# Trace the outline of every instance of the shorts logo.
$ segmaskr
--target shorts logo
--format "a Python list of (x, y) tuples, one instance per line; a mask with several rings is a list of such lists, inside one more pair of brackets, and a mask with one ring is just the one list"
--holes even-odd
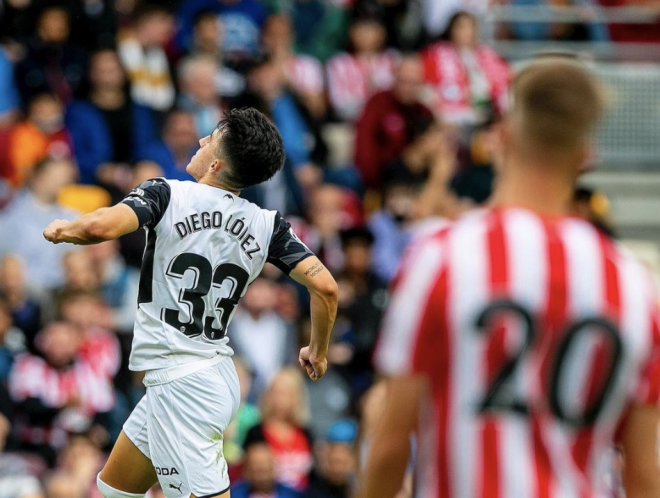
[(175, 475), (179, 475), (179, 473), (176, 468), (173, 467), (169, 468), (163, 467), (165, 468), (156, 467), (155, 468), (157, 475), (170, 476)]
[(181, 488), (183, 483), (182, 482), (177, 486), (176, 486), (170, 483), (169, 486), (170, 489), (176, 489), (180, 494), (181, 492)]

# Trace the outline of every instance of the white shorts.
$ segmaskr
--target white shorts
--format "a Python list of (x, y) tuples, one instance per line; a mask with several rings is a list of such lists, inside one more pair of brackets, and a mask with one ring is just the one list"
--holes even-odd
[[(218, 363), (175, 380), (168, 380), (164, 371), (148, 372), (144, 382), (148, 387), (146, 393), (123, 426), (124, 433), (152, 462), (166, 498), (187, 498), (192, 494), (198, 498), (203, 498), (218, 495), (228, 490), (230, 486), (226, 463), (223, 453), (223, 434), (239, 408), (240, 396), (238, 377), (232, 360), (228, 357)], [(160, 373), (154, 386), (154, 373)]]

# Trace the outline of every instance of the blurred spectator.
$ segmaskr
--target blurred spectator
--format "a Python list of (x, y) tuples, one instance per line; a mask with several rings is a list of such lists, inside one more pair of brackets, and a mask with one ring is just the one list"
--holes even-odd
[(7, 380), (12, 367), (17, 356), (25, 351), (26, 346), (25, 341), (25, 337), (22, 331), (13, 325), (11, 308), (8, 302), (4, 298), (0, 298), (0, 384), (5, 384)]
[(252, 374), (246, 363), (238, 356), (234, 356), (233, 359), (238, 376), (241, 396), (238, 412), (224, 433), (223, 450), (225, 458), (230, 466), (239, 463), (243, 456), (243, 446), (248, 430), (258, 424), (261, 418), (259, 409), (250, 400), (250, 394), (252, 390)]
[(29, 40), (26, 57), (16, 66), (16, 77), (23, 100), (28, 101), (32, 96), (42, 93), (54, 93), (61, 102), (68, 103), (74, 98), (82, 82), (86, 72), (87, 57), (83, 49), (69, 42), (71, 30), (69, 14), (64, 7), (56, 5), (45, 5), (38, 15), (36, 23), (36, 30), (34, 34)]
[(444, 0), (440, 2), (433, 0), (420, 0), (422, 11), (422, 18), (427, 35), (430, 40), (436, 38), (446, 31), (451, 22), (452, 17), (457, 11), (461, 10), (469, 12), (474, 15), (480, 17), (484, 16), (490, 4), (496, 3), (500, 0)]
[(112, 328), (126, 334), (132, 334), (138, 296), (138, 291), (140, 274), (138, 270), (127, 266), (119, 251), (119, 243), (114, 240), (86, 247), (86, 251), (90, 258), (92, 267), (96, 275), (100, 290), (105, 302), (110, 308), (112, 316)]
[(116, 45), (117, 21), (117, 13), (115, 9), (116, 4), (115, 0), (66, 0), (65, 5), (71, 16), (72, 22), (71, 39), (77, 44), (91, 51), (105, 49), (114, 49)]
[(243, 481), (232, 486), (231, 492), (231, 496), (235, 498), (255, 498), (259, 497), (278, 498), (301, 498), (301, 494), (277, 480), (275, 468), (275, 458), (271, 449), (266, 443), (256, 443), (249, 446), (246, 450), (243, 468)]
[(388, 164), (399, 156), (403, 150), (413, 139), (413, 130), (416, 121), (424, 119), (429, 120), (432, 115), (431, 111), (420, 102), (420, 94), (422, 83), (422, 67), (418, 58), (412, 56), (403, 58), (396, 69), (393, 89), (377, 93), (368, 101), (356, 127), (355, 163), (362, 175), (362, 179), (366, 187), (376, 189), (382, 186), (384, 170)]
[(248, 288), (232, 321), (230, 335), (233, 348), (246, 362), (250, 369), (254, 374), (254, 389), (257, 394), (261, 394), (279, 370), (295, 357), (293, 332), (276, 312), (275, 307), (277, 300), (277, 284), (267, 278), (259, 277)]
[(80, 355), (83, 344), (82, 332), (74, 326), (63, 322), (53, 322), (38, 335), (38, 344), (44, 358), (28, 354), (18, 358), (9, 380), (11, 396), (16, 405), (16, 434), (22, 449), (36, 451), (51, 465), (55, 462), (57, 450), (63, 447), (66, 442), (66, 431), (87, 430), (114, 406), (114, 395), (111, 382), (103, 371), (99, 371), (91, 358)]
[(192, 55), (205, 55), (213, 57), (216, 61), (217, 65), (216, 74), (216, 89), (222, 98), (235, 98), (245, 89), (245, 79), (240, 73), (229, 67), (225, 63), (222, 45), (223, 36), (222, 29), (222, 25), (218, 22), (217, 17), (213, 11), (206, 10), (199, 13), (195, 20), (193, 31), (193, 44), (190, 51)]
[(134, 14), (134, 22), (132, 29), (124, 31), (120, 34), (118, 46), (118, 54), (131, 82), (131, 96), (134, 102), (150, 108), (154, 111), (163, 113), (171, 108), (175, 99), (175, 88), (171, 79), (169, 63), (164, 48), (174, 33), (174, 17), (165, 6), (156, 4), (142, 4)]
[(72, 140), (64, 122), (64, 110), (62, 105), (53, 94), (46, 93), (33, 96), (28, 103), (26, 119), (13, 127), (10, 138), (9, 154), (13, 169), (12, 182), (15, 187), (23, 186), (29, 175), (32, 167), (38, 162), (49, 156), (55, 158), (66, 158), (72, 156), (73, 148)]
[(105, 458), (90, 434), (82, 433), (69, 435), (66, 445), (60, 454), (57, 464), (57, 475), (65, 475), (71, 483), (82, 489), (84, 497), (95, 496), (97, 491), (96, 484), (96, 476), (101, 469)]
[(192, 114), (194, 117), (197, 134), (200, 138), (210, 135), (216, 127), (222, 115), (222, 109), (221, 102), (216, 92), (216, 85), (215, 81), (217, 68), (217, 63), (213, 57), (205, 55), (188, 56), (180, 62), (178, 68), (178, 79), (181, 92), (179, 99), (180, 108)]
[(85, 498), (87, 495), (83, 486), (73, 476), (66, 472), (55, 472), (46, 479), (46, 489), (48, 498)]
[(174, 109), (168, 114), (163, 131), (163, 140), (154, 142), (142, 148), (141, 159), (155, 162), (163, 169), (163, 176), (169, 179), (180, 180), (190, 180), (194, 179), (186, 172), (186, 167), (195, 153), (199, 148), (199, 137), (196, 129), (194, 115), (190, 112), (179, 109)]
[(0, 45), (0, 130), (11, 126), (15, 121), (17, 117), (20, 105), (20, 98), (14, 77), (14, 68), (8, 52), (3, 45)]
[(290, 2), (277, 2), (281, 9), (283, 14), (287, 15), (292, 19), (294, 30), (296, 52), (310, 55), (324, 62), (342, 49), (346, 43), (346, 17), (347, 9), (340, 9), (329, 0), (297, 0)]
[(41, 327), (41, 306), (38, 300), (29, 292), (26, 277), (24, 263), (21, 258), (15, 255), (7, 255), (0, 260), (0, 294), (10, 307), (13, 324), (21, 330), (25, 336), (27, 347), (34, 353), (34, 340)]
[(73, 183), (76, 176), (75, 168), (69, 160), (47, 158), (34, 166), (28, 187), (22, 190), (0, 215), (0, 233), (6, 234), (0, 240), (0, 256), (12, 253), (19, 254), (27, 264), (27, 280), (29, 285), (39, 289), (47, 289), (55, 287), (63, 282), (63, 273), (60, 264), (63, 255), (70, 249), (64, 245), (51, 245), (42, 237), (43, 229), (54, 219), (73, 219), (77, 214), (62, 207), (57, 203), (57, 197), (62, 188)]
[(614, 235), (609, 199), (603, 194), (586, 187), (578, 187), (574, 194), (572, 209), (575, 215), (591, 223), (596, 227), (604, 234), (609, 237), (613, 237)]
[(510, 75), (509, 65), (491, 49), (479, 42), (477, 18), (465, 11), (460, 11), (452, 17), (442, 41), (428, 47), (422, 54), (425, 79), (434, 91), (434, 108), (446, 122), (463, 126), (468, 126), (482, 123), (493, 108), (502, 111), (506, 103), (506, 96)]
[(411, 238), (410, 225), (413, 215), (413, 211), (416, 189), (418, 185), (407, 177), (396, 176), (391, 178), (384, 187), (383, 200), (383, 207), (369, 218), (368, 226), (374, 236), (373, 255), (373, 272), (385, 282), (390, 282), (398, 269), (400, 259)]
[(343, 287), (343, 298), (340, 313), (347, 318), (351, 325), (350, 342), (353, 352), (349, 365), (351, 375), (355, 380), (360, 380), (362, 386), (369, 384), (372, 370), (371, 357), (376, 342), (381, 318), (388, 299), (387, 284), (373, 272), (372, 249), (374, 241), (374, 236), (368, 229), (360, 228), (355, 228), (342, 232), (341, 236), (344, 255), (344, 271), (337, 276)]
[(310, 113), (315, 119), (320, 120), (325, 116), (327, 106), (325, 96), (325, 87), (323, 67), (319, 61), (312, 56), (295, 54), (293, 50), (294, 44), (294, 34), (291, 19), (282, 15), (273, 15), (267, 19), (263, 32), (262, 39), (264, 48), (278, 66), (285, 76), (292, 90), (300, 97)]
[(357, 433), (357, 426), (352, 420), (344, 419), (336, 422), (328, 429), (323, 442), (318, 452), (318, 461), (317, 466), (311, 474), (310, 483), (305, 496), (309, 498), (350, 498), (352, 489), (352, 482), (355, 478), (357, 473), (357, 463), (354, 451), (354, 444)]
[(305, 428), (308, 418), (308, 404), (301, 373), (296, 367), (287, 367), (276, 374), (264, 395), (262, 403), (262, 422), (248, 431), (245, 443), (246, 452), (254, 443), (267, 443), (274, 454), (277, 480), (299, 491), (304, 490), (308, 484), (308, 476), (312, 466), (312, 437)]
[(394, 80), (393, 74), (397, 59), (396, 54), (386, 48), (386, 31), (379, 19), (370, 15), (356, 17), (351, 24), (349, 33), (351, 53), (341, 53), (331, 58), (327, 63), (327, 72), (329, 99), (335, 113), (341, 120), (354, 121), (359, 117), (368, 99), (376, 92), (389, 89), (392, 85)]
[(605, 7), (636, 7), (644, 10), (648, 13), (649, 19), (654, 22), (640, 24), (640, 23), (631, 24), (619, 23), (613, 23), (609, 25), (609, 30), (612, 40), (616, 42), (658, 43), (660, 43), (660, 3), (647, 0), (597, 0), (597, 3)]
[(230, 59), (242, 59), (253, 55), (258, 51), (260, 30), (266, 16), (266, 9), (260, 0), (185, 0), (180, 7), (177, 17), (179, 28), (177, 36), (177, 42), (182, 49), (187, 50), (191, 47), (194, 21), (199, 12), (207, 10), (214, 12), (222, 26), (223, 37), (221, 42), (224, 51)]
[(66, 122), (73, 139), (75, 153), (80, 171), (80, 182), (89, 184), (98, 181), (107, 184), (114, 184), (114, 175), (118, 170), (116, 165), (133, 161), (139, 156), (140, 148), (156, 139), (155, 125), (149, 109), (133, 102), (128, 95), (126, 78), (116, 52), (109, 50), (103, 50), (94, 54), (90, 61), (90, 72), (89, 76), (91, 87), (87, 100), (76, 100), (67, 107)]
[[(15, 455), (11, 455), (3, 454), (6, 439), (9, 435), (11, 428), (11, 422), (4, 413), (0, 410), (0, 498), (45, 498), (40, 484), (37, 478), (31, 475), (27, 470), (22, 460)], [(4, 394), (0, 394), (0, 402), (3, 406), (9, 401), (5, 399)], [(0, 392), (4, 389), (0, 385)]]

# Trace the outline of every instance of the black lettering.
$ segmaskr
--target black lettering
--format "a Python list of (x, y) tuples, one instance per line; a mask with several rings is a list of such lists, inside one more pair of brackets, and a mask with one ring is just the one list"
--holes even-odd
[(185, 224), (181, 222), (178, 222), (175, 224), (175, 228), (181, 240), (182, 240), (187, 236), (188, 232), (187, 232)]
[(230, 215), (225, 226), (225, 232), (229, 232), (229, 223), (230, 223), (233, 216), (234, 215)]
[(241, 218), (237, 220), (235, 220), (230, 230), (230, 233), (235, 236), (239, 236), (238, 235), (243, 229), (245, 225)]
[(202, 212), (201, 214), (201, 218), (202, 228), (205, 229), (210, 229), (211, 227), (210, 214), (207, 212)]
[(188, 217), (184, 218), (186, 225), (188, 229), (188, 232), (191, 233), (193, 232), (192, 227), (190, 223), (190, 221)]
[(190, 216), (190, 217), (192, 224), (194, 233), (195, 232), (201, 231), (202, 227), (201, 229), (199, 218), (199, 214), (195, 213)]
[(172, 468), (170, 472), (170, 475), (179, 475), (179, 474), (176, 468)]
[(238, 236), (239, 241), (243, 239), (247, 233), (249, 228), (249, 227), (246, 226), (245, 229), (242, 234)]
[(249, 251), (246, 251), (245, 253), (251, 261), (253, 259), (251, 255), (257, 252), (261, 249), (258, 243), (256, 243), (256, 248), (253, 249)]
[(159, 475), (163, 475), (162, 474), (161, 468), (156, 467), (155, 469), (157, 474)]
[(248, 235), (245, 239), (241, 244), (241, 248), (243, 251), (247, 251), (247, 247), (246, 246), (250, 244), (250, 242), (254, 240), (254, 238), (252, 235)]
[(213, 228), (221, 228), (222, 224), (222, 216), (221, 212), (216, 211), (212, 213), (212, 224)]

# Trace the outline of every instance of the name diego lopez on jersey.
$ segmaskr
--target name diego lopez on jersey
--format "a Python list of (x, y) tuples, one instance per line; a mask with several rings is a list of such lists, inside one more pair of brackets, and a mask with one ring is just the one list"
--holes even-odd
[(181, 240), (192, 234), (203, 230), (222, 229), (240, 242), (240, 248), (251, 261), (253, 259), (253, 255), (261, 250), (260, 246), (253, 235), (249, 232), (249, 228), (245, 223), (244, 218), (234, 218), (231, 214), (223, 224), (223, 214), (219, 211), (208, 212), (204, 211), (200, 213), (194, 213), (175, 223), (174, 227)]

